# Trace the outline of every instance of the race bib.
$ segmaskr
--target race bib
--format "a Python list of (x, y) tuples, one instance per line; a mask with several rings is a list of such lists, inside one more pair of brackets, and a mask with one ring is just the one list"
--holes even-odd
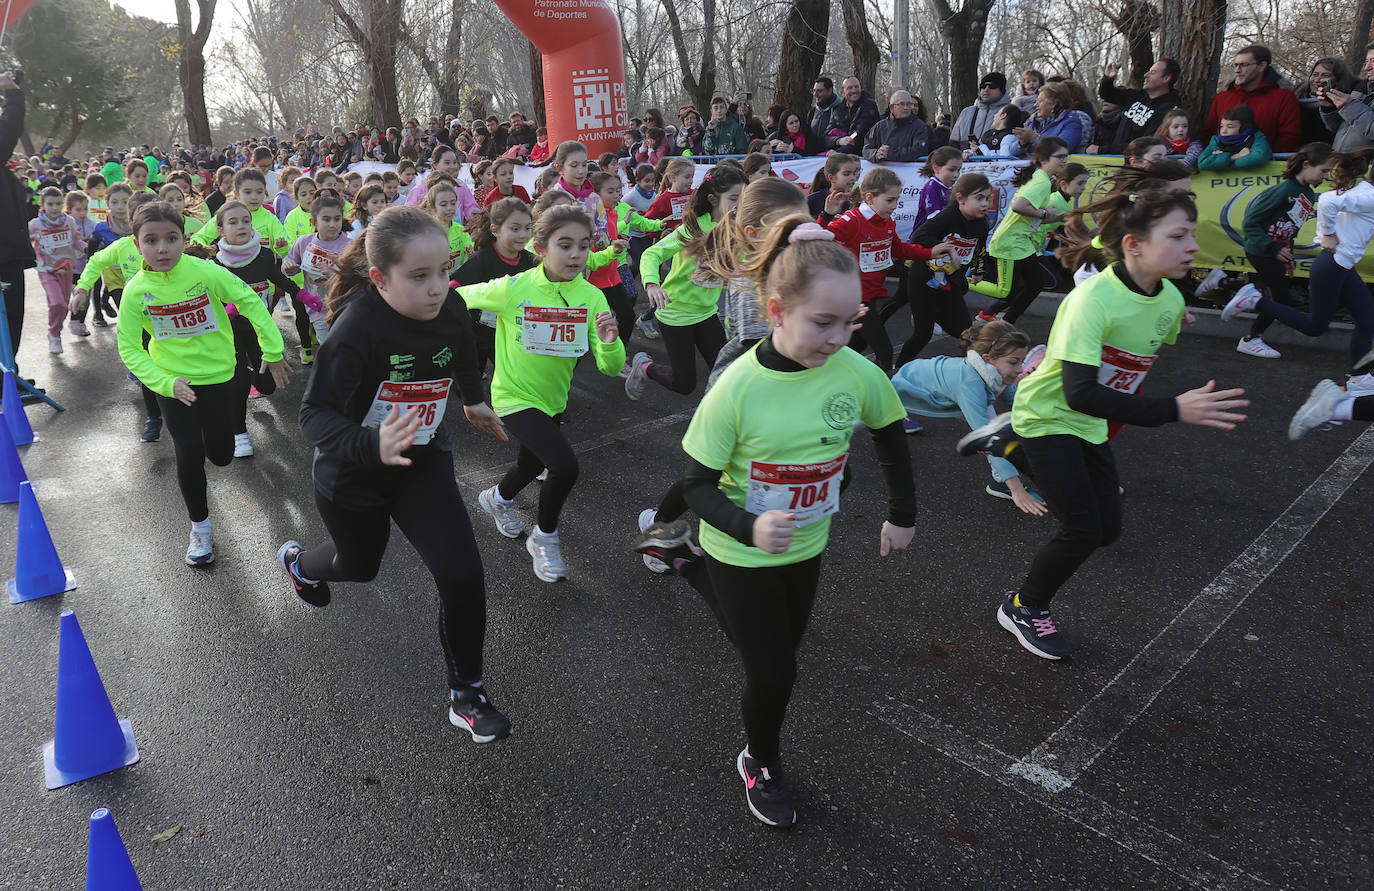
[(1305, 195), (1298, 195), (1287, 215), (1299, 230), (1315, 213), (1315, 206)]
[(312, 243), (303, 253), (301, 264), (301, 268), (308, 278), (314, 281), (324, 280), (334, 275), (337, 271), (338, 254), (320, 247), (317, 243)]
[(866, 273), (884, 271), (892, 266), (891, 244), (890, 240), (870, 242), (861, 242), (859, 259), (861, 271)]
[(578, 357), (588, 352), (588, 309), (584, 307), (548, 307), (527, 305), (522, 308), (522, 339), (524, 351), (531, 354), (566, 357)]
[(746, 508), (750, 513), (761, 514), (770, 510), (780, 510), (794, 514), (796, 525), (807, 525), (837, 512), (839, 508), (840, 482), (847, 455), (841, 455), (829, 461), (809, 464), (778, 464), (751, 460), (746, 495)]
[(971, 264), (977, 243), (976, 239), (971, 239), (958, 235), (950, 235), (945, 239), (954, 246), (954, 251), (951, 256), (957, 269)]
[(59, 229), (45, 229), (41, 230), (38, 238), (40, 247), (44, 253), (51, 254), (57, 250), (67, 248), (72, 242), (70, 228), (63, 227)]
[[(173, 303), (145, 305), (152, 323), (154, 339), (161, 340), (171, 337), (191, 337), (218, 331), (218, 322), (207, 293)], [(154, 295), (148, 294), (146, 299), (152, 299)]]
[(1133, 394), (1137, 392), (1156, 357), (1139, 355), (1104, 344), (1097, 380), (1101, 385), (1117, 391)]
[(488, 310), (479, 310), (479, 322), (484, 325), (494, 329), (498, 326), (498, 316), (496, 312)]
[(414, 445), (428, 444), (444, 418), (447, 399), (452, 383), (451, 377), (442, 380), (397, 382), (393, 381), (381, 381), (374, 400), (362, 422), (363, 427), (378, 428), (395, 406), (402, 417), (414, 409), (419, 417), (419, 425), (415, 432)]
[(269, 304), (273, 285), (269, 282), (264, 281), (262, 282), (249, 283), (249, 287), (263, 300), (264, 304)]
[(682, 221), (684, 212), (690, 200), (691, 195), (683, 195), (670, 197), (671, 219), (677, 221)]

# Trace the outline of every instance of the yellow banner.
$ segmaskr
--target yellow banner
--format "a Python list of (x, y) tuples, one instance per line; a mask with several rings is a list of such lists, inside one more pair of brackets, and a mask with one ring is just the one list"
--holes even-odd
[[(1283, 161), (1274, 161), (1262, 167), (1244, 171), (1201, 171), (1193, 175), (1192, 186), (1199, 212), (1197, 235), (1200, 249), (1193, 262), (1200, 269), (1218, 268), (1253, 272), (1245, 257), (1242, 223), (1245, 211), (1252, 199), (1266, 189), (1282, 182)], [(1090, 175), (1089, 185), (1080, 204), (1101, 196), (1103, 178), (1110, 176), (1123, 162), (1120, 156), (1075, 155), (1069, 159), (1088, 167)], [(1300, 231), (1293, 246), (1296, 277), (1307, 277), (1310, 264), (1320, 251), (1315, 235), (1316, 218), (1308, 221)], [(1357, 268), (1365, 281), (1374, 281), (1374, 256), (1367, 254)], [(1325, 191), (1330, 185), (1325, 184), (1316, 191)]]

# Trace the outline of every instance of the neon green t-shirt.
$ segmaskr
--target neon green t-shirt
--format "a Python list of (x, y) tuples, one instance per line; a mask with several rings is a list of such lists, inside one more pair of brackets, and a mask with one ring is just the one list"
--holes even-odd
[[(281, 360), (284, 341), (266, 306), (250, 287), (230, 271), (210, 261), (184, 255), (169, 272), (160, 273), (144, 268), (127, 283), (121, 300), (118, 319), (118, 349), (127, 369), (154, 392), (170, 398), (176, 378), (185, 378), (192, 386), (222, 383), (233, 378), (236, 360), (232, 328), (223, 304), (234, 303), (240, 314), (247, 318), (255, 330), (266, 363)], [(152, 336), (145, 352), (141, 337), (144, 330)]]
[[(722, 287), (722, 282), (699, 279), (696, 261), (681, 255), (683, 227), (679, 228), (645, 250), (640, 260), (640, 273), (645, 284), (660, 284), (660, 266), (671, 258), (672, 262), (667, 276), (661, 283), (671, 302), (654, 313), (657, 322), (674, 326), (689, 326), (708, 318), (716, 313)], [(698, 225), (703, 233), (709, 232), (716, 225), (708, 213), (698, 218)]]
[(718, 561), (742, 567), (780, 566), (800, 562), (822, 553), (827, 541), (831, 515), (838, 509), (840, 480), (856, 422), (875, 430), (905, 417), (905, 410), (891, 382), (877, 366), (849, 348), (841, 349), (820, 367), (788, 372), (769, 370), (758, 361), (756, 348), (734, 362), (707, 393), (695, 413), (682, 442), (685, 453), (703, 464), (723, 471), (720, 488), (732, 502), (757, 516), (770, 508), (794, 512), (798, 522), (788, 551), (774, 555), (740, 541), (702, 521), (700, 525), (700, 545)]
[(467, 260), (471, 254), (474, 242), (461, 221), (454, 219), (449, 228), (450, 260), (449, 275), (454, 276), (457, 271)]
[[(1037, 252), (1037, 231), (1043, 224), (1041, 220), (1017, 213), (1008, 208), (989, 242), (989, 253), (994, 257), (1014, 260), (1029, 256)], [(1043, 210), (1048, 204), (1053, 188), (1051, 178), (1042, 170), (1037, 170), (1026, 184), (1018, 188), (1014, 197), (1024, 198), (1038, 210)]]
[(298, 206), (289, 211), (284, 221), (283, 226), (288, 242), (293, 245), (298, 241), (301, 236), (314, 232), (314, 226), (310, 213)]
[(1128, 288), (1117, 275), (1117, 264), (1083, 282), (1066, 296), (1059, 308), (1048, 339), (1046, 356), (1035, 372), (1019, 385), (1014, 401), (1012, 424), (1019, 437), (1034, 437), (1068, 434), (1098, 445), (1108, 440), (1108, 420), (1072, 411), (1064, 396), (1062, 371), (1064, 361), (1099, 367), (1098, 383), (1122, 392), (1137, 393), (1162, 344), (1174, 344), (1180, 331), (1184, 302), (1176, 286), (1166, 280), (1157, 296), (1147, 297)]
[(97, 278), (101, 278), (108, 289), (120, 289), (142, 269), (142, 259), (133, 237), (129, 235), (118, 239), (92, 256), (76, 282), (76, 289), (88, 291), (94, 284)]
[(578, 349), (593, 352), (599, 372), (616, 377), (625, 363), (624, 345), (619, 336), (607, 345), (596, 336), (595, 316), (610, 311), (602, 291), (581, 277), (568, 282), (550, 282), (541, 265), (518, 275), (458, 288), (469, 308), (497, 313), (495, 341), (496, 361), (491, 387), (491, 405), (500, 417), (532, 407), (552, 417), (565, 410), (572, 376), (579, 357)]
[(1058, 212), (1061, 216), (1061, 220), (1051, 223), (1042, 223), (1034, 232), (1036, 239), (1036, 254), (1043, 252), (1047, 246), (1050, 233), (1063, 228), (1064, 224), (1062, 217), (1070, 211), (1073, 206), (1069, 199), (1056, 189), (1049, 195), (1048, 206)]
[[(263, 246), (271, 250), (280, 259), (284, 257), (291, 243), (287, 241), (286, 232), (281, 223), (268, 207), (264, 205), (252, 212), (250, 218)], [(218, 236), (217, 220), (212, 217), (201, 229), (190, 236), (191, 240), (209, 246)]]

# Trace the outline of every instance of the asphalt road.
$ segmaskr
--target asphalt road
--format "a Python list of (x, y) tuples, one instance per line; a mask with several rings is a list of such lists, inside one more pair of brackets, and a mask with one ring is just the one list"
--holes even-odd
[[(922, 509), (915, 547), (885, 560), (876, 556), (885, 495), (870, 445), (856, 439), (855, 478), (837, 519), (784, 736), (784, 755), (802, 820), (790, 833), (767, 829), (747, 814), (733, 759), (744, 741), (738, 711), (739, 663), (702, 602), (679, 578), (652, 576), (627, 549), (638, 510), (654, 501), (682, 464), (679, 441), (696, 400), (653, 388), (639, 404), (586, 364), (575, 378), (568, 435), (581, 452), (582, 473), (560, 527), (573, 580), (553, 586), (534, 579), (522, 543), (500, 537), (475, 502), (515, 453), (450, 413), (462, 487), (477, 528), (489, 584), (488, 685), (517, 728), (510, 739), (480, 747), (449, 726), (432, 582), (399, 534), (375, 583), (335, 586), (333, 604), (318, 611), (293, 598), (273, 556), (283, 538), (321, 539), (296, 412), (305, 379), (249, 407), (257, 456), (208, 473), (218, 559), (208, 571), (184, 566), (187, 521), (175, 485), (171, 443), (140, 444), (142, 409), (105, 329), (48, 357), (41, 292), (30, 272), (28, 327), (20, 361), (68, 410), (28, 409), (42, 440), (23, 452), (60, 553), (79, 578), (77, 591), (0, 610), (0, 886), (22, 890), (81, 886), (89, 812), (111, 807), (145, 889), (1212, 887), (1369, 888), (1374, 882), (1374, 682), (1371, 475), (1374, 436), (1355, 423), (1290, 444), (1285, 424), (1314, 381), (1340, 372), (1341, 354), (1289, 345), (1278, 363), (1237, 356), (1230, 340), (1187, 335), (1155, 365), (1148, 391), (1178, 392), (1211, 379), (1251, 389), (1251, 419), (1233, 434), (1176, 426), (1128, 430), (1114, 443), (1127, 495), (1123, 539), (1091, 560), (1055, 602), (1076, 658), (1056, 665), (1030, 657), (994, 622), (995, 605), (1054, 526), (982, 494), (986, 463), (954, 457), (961, 421), (933, 421), (910, 443)], [(132, 720), (143, 758), (137, 765), (54, 792), (44, 791), (40, 745), (52, 736), (59, 611), (76, 610), (118, 716)], [(12, 567), (16, 509), (0, 508), (0, 560)], [(1049, 321), (1030, 318), (1026, 328), (1043, 340)], [(520, 498), (531, 522), (536, 492)]]

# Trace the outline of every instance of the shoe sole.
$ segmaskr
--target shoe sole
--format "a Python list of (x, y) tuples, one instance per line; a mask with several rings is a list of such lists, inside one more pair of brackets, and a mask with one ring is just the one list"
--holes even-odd
[(253, 457), (255, 453), (251, 450), (242, 452), (236, 451), (233, 456), (235, 459), (242, 458)]
[(1014, 500), (1013, 496), (1008, 492), (1005, 493), (994, 489), (990, 486), (985, 486), (984, 492), (993, 497), (1005, 500)]
[(1244, 348), (1243, 342), (1236, 347), (1236, 352), (1256, 358), (1267, 359), (1277, 359), (1281, 358), (1281, 354), (1277, 351), (1273, 351), (1266, 353), (1255, 352)]
[(1024, 637), (1021, 631), (1011, 619), (1007, 617), (1004, 611), (999, 603), (997, 610), (997, 619), (1000, 626), (1014, 635), (1019, 643), (1028, 651), (1041, 658), (1052, 661), (1061, 661), (1063, 657), (1051, 654), (1037, 648)]
[(483, 490), (479, 495), (479, 505), (493, 520), (499, 533), (508, 538), (517, 538), (526, 531), (522, 523), (519, 530), (508, 532), (501, 524), (495, 513), (495, 508), (491, 501), (489, 490)]
[(214, 553), (213, 552), (202, 557), (194, 557), (186, 556), (185, 563), (189, 566), (195, 567), (208, 566), (214, 562)]
[(645, 566), (652, 572), (658, 574), (665, 574), (669, 572), (670, 567), (662, 561), (644, 554), (642, 558)]
[(777, 828), (788, 828), (796, 823), (796, 815), (794, 807), (791, 821), (785, 823), (772, 820), (756, 809), (748, 795), (748, 778), (744, 766), (744, 754), (743, 749), (737, 757), (737, 771), (741, 779), (746, 784), (746, 803), (749, 810), (758, 820), (766, 825)]
[(286, 561), (286, 553), (290, 547), (302, 548), (301, 544), (294, 540), (289, 540), (280, 547), (277, 553), (278, 563), (288, 578), (288, 582), (292, 585), (292, 592), (303, 602), (315, 608), (323, 608), (330, 603), (330, 592), (326, 584), (324, 586), (323, 595), (325, 595), (321, 602), (315, 602), (305, 597), (297, 586), (296, 581)]
[(962, 456), (982, 453), (977, 451), (965, 453), (965, 449), (972, 443), (987, 437), (991, 433), (1002, 428), (1010, 419), (1010, 412), (999, 415), (984, 425), (968, 433), (956, 443), (956, 452)]
[(1315, 416), (1326, 413), (1318, 411), (1319, 405), (1313, 403), (1319, 392), (1325, 389), (1323, 381), (1315, 385), (1306, 401), (1298, 410), (1290, 421), (1288, 432), (1289, 439), (1295, 441), (1330, 420), (1329, 416), (1319, 418)]
[[(560, 581), (568, 580), (571, 576), (567, 573), (559, 574), (542, 572), (536, 564), (532, 568), (534, 573), (540, 580), (551, 584)], [(526, 538), (526, 548), (532, 559), (536, 558), (533, 552), (533, 538)]]
[(452, 725), (469, 733), (475, 743), (482, 744), (493, 742), (513, 734), (513, 727), (507, 729), (504, 733), (488, 735), (479, 735), (467, 721), (450, 708), (448, 712), (448, 718)]

